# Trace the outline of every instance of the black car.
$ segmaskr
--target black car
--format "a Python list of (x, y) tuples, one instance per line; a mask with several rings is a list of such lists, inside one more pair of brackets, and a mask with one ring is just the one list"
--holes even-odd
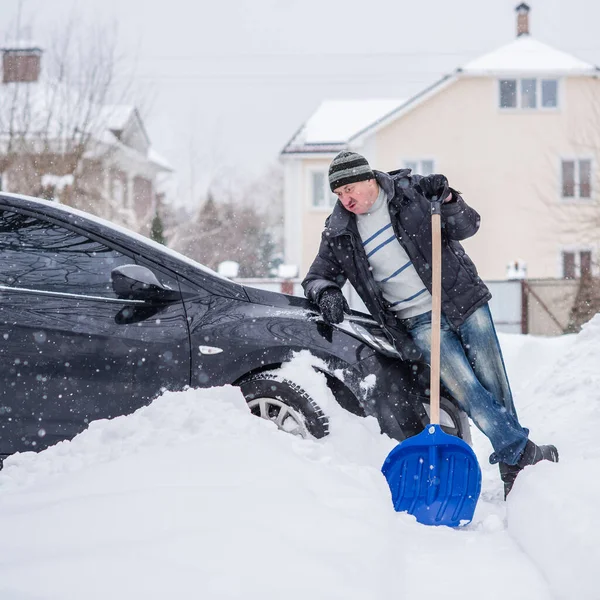
[[(148, 239), (81, 212), (48, 201), (0, 193), (0, 456), (45, 448), (58, 441), (72, 438), (93, 420), (127, 414), (152, 401), (161, 391), (232, 384), (240, 387), (253, 414), (274, 420), (280, 428), (299, 434), (321, 437), (328, 433), (328, 417), (299, 384), (283, 378), (277, 370), (297, 351), (307, 349), (326, 366), (319, 367), (339, 404), (357, 415), (375, 415), (383, 431), (399, 440), (419, 432), (427, 422), (428, 366), (402, 362), (374, 321), (358, 312), (333, 328), (322, 321), (314, 306), (305, 299), (239, 285)], [(468, 420), (451, 399), (442, 398), (442, 424), (450, 433), (469, 438)]]

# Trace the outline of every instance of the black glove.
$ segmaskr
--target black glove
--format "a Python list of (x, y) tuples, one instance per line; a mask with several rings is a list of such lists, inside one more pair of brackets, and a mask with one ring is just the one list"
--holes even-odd
[(344, 319), (344, 310), (350, 311), (345, 298), (339, 288), (330, 287), (325, 289), (321, 294), (318, 300), (318, 305), (321, 313), (324, 319), (328, 324), (341, 323)]
[(422, 177), (418, 184), (421, 189), (423, 194), (427, 199), (431, 200), (435, 197), (443, 202), (446, 198), (439, 198), (444, 193), (444, 189), (451, 191), (448, 185), (448, 180), (444, 175), (438, 174), (432, 174), (427, 176)]

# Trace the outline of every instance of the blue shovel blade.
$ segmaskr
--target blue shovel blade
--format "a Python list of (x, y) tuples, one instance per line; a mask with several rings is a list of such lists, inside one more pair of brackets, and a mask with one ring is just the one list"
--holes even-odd
[(428, 425), (423, 432), (403, 441), (392, 450), (385, 460), (382, 469), (391, 491), (393, 504), (396, 511), (408, 513), (415, 516), (418, 522), (427, 525), (443, 525), (454, 527), (468, 523), (472, 520), (481, 488), (481, 471), (475, 455), (470, 446), (459, 438), (445, 433), (439, 425)]

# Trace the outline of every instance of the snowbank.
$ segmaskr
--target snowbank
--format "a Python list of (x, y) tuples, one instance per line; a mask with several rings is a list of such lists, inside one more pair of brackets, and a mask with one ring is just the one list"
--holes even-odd
[(522, 423), (532, 423), (531, 438), (542, 443), (551, 441), (559, 447), (561, 461), (558, 465), (542, 464), (526, 469), (519, 477), (507, 503), (508, 531), (541, 570), (557, 597), (566, 599), (593, 600), (600, 597), (595, 570), (600, 561), (600, 522), (597, 505), (600, 494), (600, 446), (598, 439), (600, 428), (600, 314), (583, 327), (581, 334), (551, 341), (537, 340), (541, 357), (534, 354), (520, 364), (534, 363), (551, 352), (551, 345), (560, 350), (554, 360), (545, 360), (533, 377), (522, 382), (519, 395)]
[(369, 599), (400, 598), (426, 600), (597, 598), (593, 566), (599, 558), (600, 534), (594, 513), (600, 456), (594, 434), (600, 425), (598, 402), (600, 326), (598, 317), (580, 335), (551, 340), (521, 336), (501, 336), (522, 421), (531, 428), (533, 440), (556, 442), (561, 452), (561, 464), (530, 467), (519, 477), (508, 502), (504, 504), (496, 467), (488, 464), (489, 444), (479, 433), (473, 437), (484, 475), (483, 492), (472, 524), (460, 530), (419, 526), (410, 516), (394, 513), (380, 466), (395, 442), (380, 434), (373, 418), (361, 419), (340, 410), (321, 376), (310, 369), (314, 359), (304, 352), (286, 367), (286, 376), (301, 382), (331, 416), (331, 435), (322, 440), (303, 440), (278, 431), (272, 423), (251, 416), (238, 389), (229, 387), (165, 394), (131, 416), (95, 422), (80, 436), (39, 453), (11, 456), (0, 473), (0, 594), (1, 600), (160, 599), (183, 596), (213, 599)]

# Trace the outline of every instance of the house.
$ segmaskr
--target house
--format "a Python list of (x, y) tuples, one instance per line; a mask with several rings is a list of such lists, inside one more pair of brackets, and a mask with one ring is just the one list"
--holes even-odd
[(101, 102), (109, 91), (100, 78), (78, 83), (78, 87), (69, 86), (69, 78), (59, 81), (45, 76), (42, 70), (43, 50), (35, 44), (22, 41), (2, 50), (2, 82), (0, 86), (0, 190), (49, 197), (83, 209), (146, 233), (160, 201), (160, 180), (173, 171), (170, 165), (154, 150), (136, 106)]
[(336, 153), (347, 148), (365, 155), (373, 168), (388, 171), (407, 166), (421, 174), (441, 171), (483, 217), (480, 233), (465, 242), (466, 249), (474, 259), (484, 280), (505, 279), (508, 265), (525, 262), (529, 278), (571, 278), (597, 267), (600, 221), (596, 180), (600, 158), (600, 85), (598, 68), (536, 40), (529, 32), (529, 6), (521, 3), (517, 8), (517, 36), (512, 42), (455, 70), (410, 99), (346, 100), (323, 102), (281, 152), (285, 175), (285, 262), (298, 264), (303, 276), (317, 252), (324, 221), (336, 200), (327, 186), (327, 167)]

